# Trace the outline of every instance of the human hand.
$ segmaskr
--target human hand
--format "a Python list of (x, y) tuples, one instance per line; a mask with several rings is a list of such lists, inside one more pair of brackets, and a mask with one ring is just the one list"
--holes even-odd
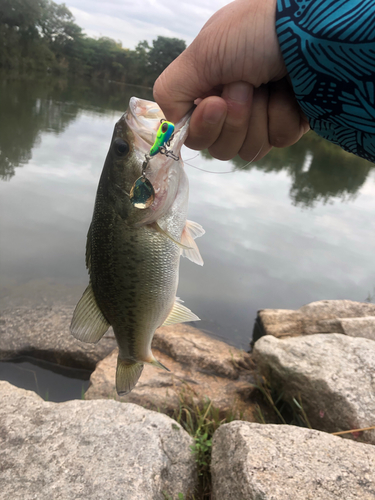
[(192, 149), (201, 150), (207, 148), (212, 156), (221, 160), (231, 159), (237, 154), (246, 161), (262, 157), (273, 147), (285, 147), (295, 143), (309, 130), (308, 120), (299, 107), (289, 80), (278, 42), (275, 25), (276, 11), (276, 0), (236, 0), (221, 9), (212, 16), (192, 43), (176, 60), (171, 63), (155, 82), (154, 97), (168, 120), (176, 123), (197, 103), (190, 121), (189, 136), (185, 144)]

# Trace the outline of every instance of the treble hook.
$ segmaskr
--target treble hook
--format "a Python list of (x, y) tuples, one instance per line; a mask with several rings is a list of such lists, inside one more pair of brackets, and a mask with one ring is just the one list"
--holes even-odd
[(159, 152), (167, 157), (169, 157), (176, 161), (180, 160), (179, 159), (179, 157), (173, 153), (174, 152), (168, 149), (164, 146), (160, 146), (162, 147), (159, 147)]

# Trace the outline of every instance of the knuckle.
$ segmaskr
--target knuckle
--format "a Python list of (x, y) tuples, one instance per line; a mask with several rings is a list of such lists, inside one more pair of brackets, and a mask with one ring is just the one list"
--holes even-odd
[(208, 150), (211, 156), (216, 159), (223, 161), (226, 161), (232, 159), (235, 155), (236, 154), (232, 154), (232, 155), (226, 151), (213, 147), (209, 147)]
[(289, 146), (297, 142), (298, 138), (295, 133), (285, 132), (284, 132), (280, 130), (279, 131), (272, 133), (270, 133), (270, 142), (271, 146), (278, 148), (281, 148)]

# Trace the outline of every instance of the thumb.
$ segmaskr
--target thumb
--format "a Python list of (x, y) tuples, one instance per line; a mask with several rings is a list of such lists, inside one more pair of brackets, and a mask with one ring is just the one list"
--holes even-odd
[(199, 74), (200, 72), (196, 63), (193, 59), (191, 52), (188, 48), (165, 69), (155, 82), (153, 90), (154, 99), (160, 107), (164, 113), (166, 118), (174, 123), (176, 123), (185, 116), (188, 111), (193, 107), (195, 99), (202, 97), (204, 93), (210, 90), (210, 87)]

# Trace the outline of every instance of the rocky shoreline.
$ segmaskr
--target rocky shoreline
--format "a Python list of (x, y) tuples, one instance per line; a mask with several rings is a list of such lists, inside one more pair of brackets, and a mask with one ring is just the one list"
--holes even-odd
[[(114, 391), (116, 344), (111, 331), (95, 346), (81, 344), (69, 335), (69, 325), (73, 307), (6, 310), (0, 318), (0, 360), (10, 360), (23, 354), (65, 366), (93, 370), (84, 402), (76, 400), (63, 403), (46, 403), (34, 393), (0, 382), (0, 481), (3, 498), (26, 499), (39, 498), (111, 499), (189, 499), (197, 486), (197, 469), (191, 449), (192, 439), (184, 429), (170, 417), (183, 394), (196, 404), (207, 397), (222, 414), (230, 412), (237, 416), (237, 420), (219, 427), (212, 440), (212, 498), (219, 500), (240, 499), (285, 500), (294, 498), (328, 500), (375, 499), (375, 429), (344, 434), (347, 440), (331, 433), (375, 426), (375, 304), (346, 301), (318, 301), (296, 311), (260, 310), (255, 324), (253, 352), (247, 353), (212, 338), (186, 324), (160, 328), (155, 335), (153, 348), (156, 358), (172, 370), (168, 374), (147, 365), (135, 390), (124, 398), (118, 398)], [(279, 420), (266, 399), (271, 392), (288, 405), (303, 414), (305, 425), (313, 428), (272, 424)], [(268, 424), (260, 423), (260, 415), (266, 416)]]

